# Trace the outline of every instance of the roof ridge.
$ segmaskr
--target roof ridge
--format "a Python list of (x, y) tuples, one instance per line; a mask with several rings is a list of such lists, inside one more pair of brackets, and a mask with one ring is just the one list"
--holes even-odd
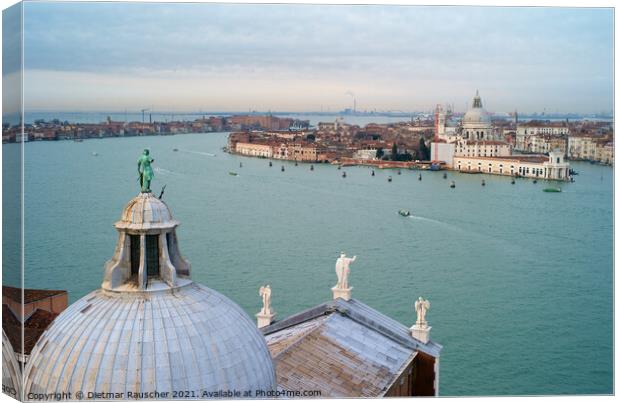
[(329, 302), (323, 303), (295, 314), (279, 321), (277, 321), (270, 325), (260, 329), (265, 336), (308, 321), (332, 312), (336, 309), (333, 300)]
[(293, 348), (300, 344), (301, 342), (305, 341), (306, 337), (310, 336), (312, 334), (322, 327), (323, 323), (320, 323), (315, 326), (310, 330), (304, 333), (294, 342), (277, 353), (276, 355), (272, 356), (272, 358), (274, 361), (283, 354)]
[[(374, 321), (370, 320), (365, 320), (365, 317), (358, 313), (357, 315), (345, 306), (343, 310), (339, 305), (338, 307), (338, 311), (344, 314), (353, 320), (381, 334), (399, 344), (410, 349), (415, 349), (434, 356), (439, 354), (439, 352), (443, 347), (431, 340), (428, 345), (417, 340), (411, 336), (405, 337), (384, 326), (382, 326)], [(406, 326), (392, 318), (361, 302), (355, 299), (351, 299), (353, 304), (357, 304), (362, 308), (369, 310), (387, 319), (386, 321), (402, 327), (409, 334)], [(337, 301), (336, 305), (351, 304), (349, 301), (343, 302)], [(432, 350), (440, 350), (434, 352)]]

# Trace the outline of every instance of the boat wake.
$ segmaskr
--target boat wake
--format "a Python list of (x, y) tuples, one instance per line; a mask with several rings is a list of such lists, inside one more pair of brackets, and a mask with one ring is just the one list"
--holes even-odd
[(419, 216), (412, 215), (408, 217), (408, 218), (427, 222), (435, 224), (451, 229), (451, 230), (462, 231), (462, 229), (457, 226), (448, 223), (433, 219)]
[(198, 151), (186, 150), (179, 150), (179, 151), (187, 153), (195, 154), (200, 155), (212, 157), (214, 157), (217, 155), (211, 153)]
[(153, 170), (157, 173), (166, 176), (168, 175), (173, 176), (180, 176), (181, 174), (168, 170), (164, 168), (158, 167), (154, 167)]

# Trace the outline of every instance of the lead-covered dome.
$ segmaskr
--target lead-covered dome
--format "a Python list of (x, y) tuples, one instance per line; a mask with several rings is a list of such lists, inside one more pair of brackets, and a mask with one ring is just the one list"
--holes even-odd
[(178, 225), (177, 221), (173, 220), (172, 215), (167, 205), (161, 200), (155, 197), (150, 193), (141, 193), (130, 201), (123, 210), (120, 220), (114, 225), (118, 228), (137, 229), (156, 228), (160, 228)]
[(489, 115), (483, 108), (481, 98), (479, 94), (477, 90), (472, 103), (472, 108), (468, 110), (465, 114), (463, 118), (463, 125), (481, 125), (479, 124), (487, 125), (491, 125), (491, 119)]
[[(203, 393), (230, 390), (274, 390), (276, 382), (273, 364), (264, 339), (246, 313), (236, 303), (217, 292), (194, 282), (171, 291), (126, 293), (98, 289), (79, 300), (58, 316), (38, 342), (31, 354), (27, 370), (26, 393), (51, 393), (71, 391), (123, 393), (124, 399), (132, 399), (127, 393), (169, 392), (168, 399), (173, 400), (172, 391), (195, 391), (195, 398), (208, 398)], [(177, 395), (176, 399), (189, 397)]]
[[(275, 369), (264, 338), (248, 315), (235, 303), (221, 294), (191, 280), (190, 263), (181, 256), (176, 231), (179, 222), (174, 221), (166, 204), (149, 193), (142, 193), (130, 201), (123, 210), (121, 220), (115, 224), (119, 236), (114, 256), (104, 265), (104, 277), (101, 287), (80, 299), (59, 315), (37, 342), (27, 363), (24, 388), (26, 395), (54, 398), (54, 393), (73, 392), (69, 399), (112, 398), (131, 400), (135, 398), (187, 399), (213, 398), (223, 391), (270, 391), (276, 388)], [(89, 392), (115, 394), (88, 396)], [(190, 395), (173, 395), (190, 390)], [(80, 390), (84, 396), (74, 395)]]
[(2, 383), (3, 393), (7, 394), (15, 399), (21, 400), (22, 370), (16, 358), (14, 350), (10, 341), (4, 331), (2, 329)]

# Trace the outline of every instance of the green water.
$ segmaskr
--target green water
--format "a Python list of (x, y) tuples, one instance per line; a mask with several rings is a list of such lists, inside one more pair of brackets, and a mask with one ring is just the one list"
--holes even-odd
[[(334, 262), (341, 250), (358, 257), (350, 277), (354, 297), (409, 326), (414, 322), (413, 299), (424, 295), (432, 304), (428, 316), (434, 340), (444, 345), (441, 361), (441, 395), (447, 395), (612, 393), (613, 169), (579, 162), (572, 165), (580, 173), (575, 183), (562, 184), (563, 193), (542, 193), (548, 183), (519, 180), (512, 186), (509, 178), (451, 173), (444, 180), (441, 173), (424, 172), (420, 182), (417, 171), (376, 171), (374, 178), (367, 167), (348, 167), (346, 180), (334, 166), (299, 164), (275, 162), (271, 169), (267, 160), (225, 155), (226, 133), (157, 137), (28, 143), (25, 148), (26, 179), (25, 262), (27, 287), (68, 289), (72, 302), (101, 285), (103, 263), (113, 255), (117, 235), (113, 226), (126, 202), (138, 193), (135, 162), (144, 147), (149, 147), (155, 160), (154, 192), (167, 183), (164, 199), (182, 224), (178, 230), (182, 252), (191, 261), (194, 279), (231, 297), (252, 315), (260, 307), (259, 285), (271, 283), (273, 304), (280, 318), (329, 300), (335, 283)], [(10, 165), (17, 145), (3, 145), (5, 168)], [(5, 283), (16, 282), (14, 273), (5, 270)], [(414, 217), (398, 216), (398, 209), (409, 209)], [(5, 224), (16, 223), (5, 209)], [(8, 253), (4, 262), (19, 262)], [(456, 189), (449, 189), (450, 180), (456, 181)], [(4, 247), (13, 245), (5, 236)]]

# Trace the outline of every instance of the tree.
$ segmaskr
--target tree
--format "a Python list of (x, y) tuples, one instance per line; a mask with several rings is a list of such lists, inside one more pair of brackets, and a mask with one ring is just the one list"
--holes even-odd
[(396, 161), (397, 159), (398, 151), (396, 143), (393, 143), (392, 150), (392, 160)]
[(430, 160), (430, 152), (427, 146), (426, 145), (425, 140), (422, 136), (420, 139), (419, 152), (420, 150), (420, 158), (423, 160)]
[(381, 159), (384, 155), (384, 151), (383, 148), (379, 147), (376, 152), (376, 157), (377, 159)]

